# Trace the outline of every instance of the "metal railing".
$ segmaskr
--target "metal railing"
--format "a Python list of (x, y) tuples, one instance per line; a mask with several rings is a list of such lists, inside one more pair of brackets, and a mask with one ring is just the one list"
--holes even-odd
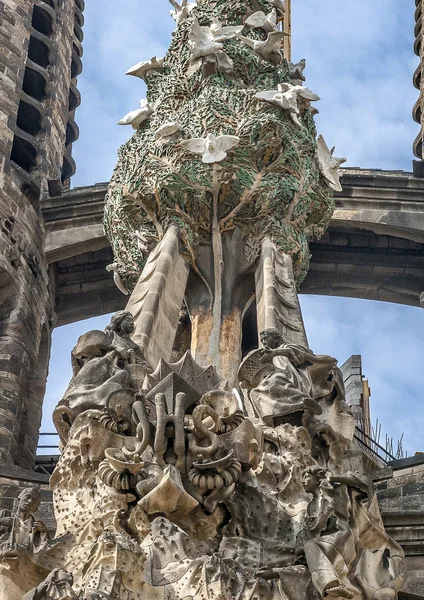
[(385, 467), (391, 461), (397, 458), (375, 440), (364, 432), (360, 427), (356, 426), (355, 431), (354, 438), (358, 443), (361, 449), (375, 462), (381, 467)]

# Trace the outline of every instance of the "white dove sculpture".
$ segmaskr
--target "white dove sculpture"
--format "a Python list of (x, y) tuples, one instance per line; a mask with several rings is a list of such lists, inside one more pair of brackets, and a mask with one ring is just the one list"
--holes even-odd
[(189, 46), (194, 58), (199, 58), (207, 56), (211, 54), (215, 54), (223, 49), (223, 44), (215, 40), (209, 27), (200, 26), (196, 18), (192, 25), (192, 27), (189, 36)]
[(319, 167), (321, 172), (330, 188), (336, 191), (342, 192), (342, 187), (340, 183), (340, 165), (346, 162), (347, 158), (341, 158), (333, 157), (334, 147), (330, 151), (322, 135), (318, 137), (316, 154)]
[(196, 138), (182, 141), (181, 144), (193, 153), (202, 155), (202, 162), (208, 164), (220, 162), (227, 157), (227, 152), (238, 144), (240, 140), (240, 137), (229, 135), (214, 136), (213, 134), (209, 134), (204, 138)]
[(240, 33), (244, 29), (244, 25), (238, 26), (223, 26), (221, 21), (215, 18), (213, 18), (211, 27), (202, 27), (202, 29), (209, 29), (210, 34), (215, 41), (219, 42), (234, 38), (235, 34)]
[(300, 113), (299, 102), (302, 102), (308, 109), (310, 102), (319, 100), (321, 98), (308, 89), (301, 86), (296, 86), (286, 83), (277, 85), (279, 89), (260, 92), (255, 95), (255, 98), (281, 108), (288, 111), (292, 120), (297, 126), (302, 127), (303, 126), (299, 118)]
[(275, 8), (267, 15), (261, 11), (255, 12), (245, 21), (245, 25), (254, 28), (260, 28), (264, 30), (269, 33), (270, 32), (278, 31), (277, 18), (277, 11)]
[(281, 64), (282, 56), (280, 48), (282, 39), (289, 34), (279, 31), (275, 31), (268, 34), (266, 41), (260, 41), (249, 38), (239, 34), (234, 35), (248, 46), (253, 49), (255, 53), (259, 55), (263, 59), (275, 65)]
[(285, 8), (283, 0), (267, 0), (282, 14), (286, 13), (285, 12)]
[(118, 120), (118, 125), (130, 125), (137, 130), (140, 126), (153, 112), (152, 106), (148, 103), (146, 99), (140, 99), (140, 108), (136, 110), (132, 111), (127, 114), (119, 121)]
[(120, 275), (118, 271), (118, 263), (115, 262), (105, 267), (108, 272), (113, 272), (113, 280), (116, 286), (124, 295), (128, 295), (129, 293), (124, 284)]
[(306, 80), (303, 73), (306, 66), (306, 59), (302, 59), (297, 63), (288, 62), (289, 72), (293, 80), (295, 80), (298, 85), (302, 85), (302, 82)]
[(177, 24), (178, 25), (186, 19), (188, 18), (191, 12), (196, 6), (196, 4), (192, 2), (188, 2), (188, 0), (182, 0), (180, 5), (176, 0), (169, 0), (170, 3), (175, 9), (170, 11), (170, 14)]
[(161, 126), (157, 129), (155, 133), (156, 139), (159, 139), (168, 138), (172, 136), (176, 133), (181, 130), (181, 126), (178, 123), (174, 122), (166, 122)]
[(138, 63), (129, 69), (126, 73), (126, 75), (130, 75), (138, 77), (144, 79), (145, 76), (149, 71), (162, 69), (164, 64), (164, 58), (158, 58), (154, 56), (150, 61), (143, 61)]

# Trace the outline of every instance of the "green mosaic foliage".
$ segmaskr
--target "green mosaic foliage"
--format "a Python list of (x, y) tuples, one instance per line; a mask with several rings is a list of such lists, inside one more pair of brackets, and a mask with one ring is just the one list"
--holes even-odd
[[(308, 240), (322, 235), (329, 223), (333, 210), (333, 195), (321, 174), (315, 157), (316, 133), (312, 113), (306, 109), (301, 117), (302, 129), (293, 123), (288, 112), (255, 99), (257, 92), (276, 88), (279, 83), (292, 82), (286, 60), (277, 67), (267, 63), (237, 38), (223, 41), (224, 51), (234, 64), (234, 72), (229, 75), (222, 72), (209, 73), (205, 68), (194, 68), (188, 40), (193, 21), (196, 17), (201, 25), (210, 25), (215, 16), (225, 25), (241, 25), (254, 10), (270, 11), (273, 5), (267, 0), (199, 0), (197, 6), (175, 32), (162, 71), (150, 71), (146, 77), (149, 103), (154, 107), (154, 112), (119, 150), (119, 156), (106, 199), (104, 225), (123, 279), (129, 289), (133, 288), (146, 260), (139, 249), (135, 232), (140, 231), (153, 240), (159, 240), (169, 223), (177, 223), (181, 228), (183, 248), (188, 260), (194, 264), (198, 244), (210, 240), (214, 166), (201, 163), (201, 156), (192, 154), (180, 144), (181, 139), (200, 138), (209, 134), (239, 136), (240, 142), (217, 167), (220, 181), (219, 209), (220, 229), (223, 234), (239, 226), (246, 243), (246, 256), (252, 263), (258, 255), (261, 238), (268, 235), (293, 258), (296, 278), (299, 283), (306, 274), (309, 262)], [(172, 138), (156, 139), (156, 130), (166, 122), (177, 122), (181, 127), (180, 133)], [(245, 27), (242, 34), (259, 40), (267, 38), (263, 31)]]

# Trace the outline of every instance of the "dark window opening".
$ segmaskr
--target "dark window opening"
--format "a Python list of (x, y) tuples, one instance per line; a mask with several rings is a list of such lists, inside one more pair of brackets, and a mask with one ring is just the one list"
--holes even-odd
[(36, 71), (27, 66), (25, 70), (24, 78), (23, 83), (23, 91), (28, 95), (34, 98), (39, 101), (43, 101), (47, 97), (46, 85), (46, 81), (42, 75)]
[(257, 314), (256, 301), (253, 301), (249, 307), (246, 311), (243, 318), (242, 331), (242, 356), (244, 357), (251, 351), (257, 348), (259, 344), (258, 339)]
[(36, 158), (37, 152), (33, 145), (27, 141), (22, 139), (15, 135), (13, 142), (12, 150), (10, 159), (13, 161), (23, 169), (28, 172), (35, 166), (36, 162)]
[(19, 105), (17, 119), (17, 123), (18, 127), (30, 135), (35, 136), (41, 131), (42, 125), (42, 116), (38, 110), (34, 107), (27, 103), (21, 100)]
[(33, 10), (32, 19), (32, 27), (39, 32), (44, 35), (48, 37), (52, 35), (53, 29), (53, 23), (51, 15), (46, 10), (39, 6), (35, 5)]
[(46, 68), (49, 64), (49, 54), (50, 54), (48, 46), (46, 44), (32, 36), (30, 38), (28, 53), (28, 58), (40, 66)]

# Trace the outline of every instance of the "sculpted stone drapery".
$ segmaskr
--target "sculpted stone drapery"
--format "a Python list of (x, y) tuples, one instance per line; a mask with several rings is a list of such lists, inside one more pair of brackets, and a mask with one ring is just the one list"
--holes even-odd
[[(297, 416), (297, 424), (301, 424), (303, 411), (308, 411), (317, 415), (322, 414), (322, 408), (316, 400), (329, 395), (334, 386), (333, 379), (333, 372), (336, 367), (337, 361), (329, 356), (316, 356), (308, 349), (299, 345), (291, 344), (284, 344), (281, 336), (277, 330), (267, 330), (261, 333), (261, 338), (264, 348), (252, 351), (243, 362), (239, 371), (239, 379), (242, 385), (249, 389), (252, 411), (263, 420), (265, 424), (272, 426), (287, 419), (287, 415)], [(296, 418), (290, 418), (295, 423)]]

